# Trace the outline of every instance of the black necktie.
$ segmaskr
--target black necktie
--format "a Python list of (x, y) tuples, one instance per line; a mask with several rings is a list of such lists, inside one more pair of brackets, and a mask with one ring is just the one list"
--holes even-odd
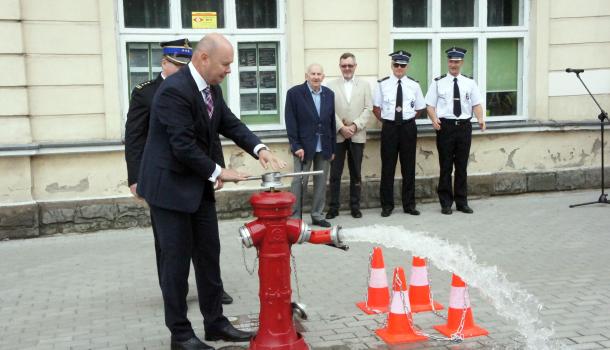
[(460, 93), (458, 83), (458, 79), (454, 77), (453, 96), (453, 112), (457, 119), (458, 118), (459, 118), (461, 114), (461, 108)]
[(396, 123), (400, 124), (402, 121), (402, 109), (403, 97), (402, 93), (401, 80), (398, 80), (397, 92), (396, 97), (395, 120)]

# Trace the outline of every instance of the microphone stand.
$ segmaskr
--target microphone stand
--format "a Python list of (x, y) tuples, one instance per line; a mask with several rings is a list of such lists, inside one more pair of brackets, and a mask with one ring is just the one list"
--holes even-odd
[(577, 77), (581, 82), (590, 96), (601, 111), (597, 118), (600, 120), (601, 147), (601, 193), (597, 201), (575, 204), (568, 206), (571, 208), (587, 205), (600, 203), (605, 204), (610, 204), (607, 197), (604, 186), (605, 185), (604, 172), (604, 120), (608, 120), (608, 113), (605, 111), (603, 109), (595, 98), (591, 93), (586, 85), (579, 75), (579, 72), (575, 72)]

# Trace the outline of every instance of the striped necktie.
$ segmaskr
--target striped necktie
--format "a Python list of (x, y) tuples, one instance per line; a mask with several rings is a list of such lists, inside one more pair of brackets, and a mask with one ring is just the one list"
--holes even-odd
[(207, 108), (207, 110), (210, 120), (212, 117), (214, 109), (214, 105), (209, 86), (207, 86), (204, 90), (203, 88), (204, 97)]

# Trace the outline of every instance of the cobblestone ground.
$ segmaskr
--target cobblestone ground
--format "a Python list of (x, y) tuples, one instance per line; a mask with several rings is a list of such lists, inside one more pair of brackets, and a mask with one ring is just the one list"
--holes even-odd
[[(162, 303), (155, 268), (151, 229), (133, 229), (0, 242), (0, 349), (169, 349), (169, 334), (163, 323)], [(509, 279), (543, 302), (541, 317), (546, 326), (555, 328), (553, 338), (573, 349), (610, 349), (610, 206), (595, 205), (569, 209), (567, 205), (598, 199), (597, 191), (579, 191), (487, 198), (471, 201), (475, 214), (441, 215), (437, 204), (419, 204), (422, 215), (416, 218), (397, 211), (388, 218), (381, 218), (378, 210), (365, 210), (363, 219), (353, 219), (345, 211), (332, 223), (352, 227), (374, 224), (400, 225), (446, 239), (450, 242), (471, 247), (480, 264), (497, 266)], [(301, 301), (308, 305), (309, 320), (300, 322), (306, 341), (315, 349), (389, 349), (373, 333), (384, 323), (384, 316), (364, 316), (353, 304), (363, 298), (366, 287), (366, 271), (371, 244), (359, 243), (346, 252), (323, 246), (304, 245), (295, 247)], [(258, 280), (246, 272), (237, 230), (246, 220), (221, 221), (222, 259), (225, 288), (235, 299), (234, 304), (225, 307), (225, 315), (237, 316), (239, 327), (252, 327), (258, 308)], [(470, 291), (476, 323), (490, 331), (490, 336), (469, 339), (459, 344), (429, 341), (390, 349), (489, 349), (522, 348), (522, 338), (517, 334), (515, 324), (500, 317), (490, 303), (475, 290)], [(447, 306), (449, 296), (450, 273), (430, 267), (430, 275), (435, 298)], [(388, 276), (392, 266), (402, 265), (408, 270), (411, 256), (394, 249), (384, 249)], [(414, 315), (416, 325), (427, 332), (434, 333), (432, 325), (444, 323), (442, 319), (432, 314)], [(189, 296), (189, 315), (198, 335), (203, 338), (203, 327), (195, 296)], [(218, 348), (237, 349), (246, 347), (217, 342), (212, 344)], [(255, 251), (246, 250), (246, 263), (252, 267)]]

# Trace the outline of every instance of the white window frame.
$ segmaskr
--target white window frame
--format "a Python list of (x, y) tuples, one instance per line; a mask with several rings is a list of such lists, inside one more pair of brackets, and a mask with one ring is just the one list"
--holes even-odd
[(277, 28), (253, 28), (241, 29), (237, 28), (237, 18), (235, 0), (224, 0), (225, 28), (211, 29), (198, 29), (182, 28), (180, 0), (169, 0), (169, 8), (170, 24), (169, 28), (125, 28), (124, 20), (123, 0), (119, 0), (117, 17), (119, 62), (121, 99), (121, 116), (123, 126), (128, 111), (130, 94), (128, 83), (128, 70), (127, 43), (143, 42), (143, 43), (168, 41), (187, 37), (191, 42), (195, 43), (208, 33), (221, 33), (232, 43), (235, 52), (234, 61), (231, 66), (231, 72), (226, 79), (229, 92), (225, 90), (225, 100), (235, 115), (240, 119), (239, 77), (237, 43), (256, 42), (278, 42), (278, 47), (278, 92), (278, 101), (279, 123), (249, 125), (250, 129), (255, 131), (270, 130), (286, 130), (283, 115), (283, 103), (285, 99), (287, 82), (286, 59), (286, 0), (277, 0)]
[[(395, 40), (429, 40), (428, 53), (428, 66), (429, 82), (435, 77), (446, 73), (446, 66), (441, 65), (438, 58), (441, 54), (441, 40), (446, 39), (472, 39), (476, 48), (477, 55), (473, 57), (473, 74), (483, 97), (482, 107), (485, 112), (487, 95), (486, 83), (487, 57), (487, 39), (506, 38), (514, 38), (518, 40), (518, 61), (517, 114), (508, 116), (486, 116), (486, 121), (504, 121), (527, 120), (528, 103), (529, 39), (529, 18), (530, 0), (520, 0), (519, 11), (520, 17), (518, 26), (493, 27), (487, 26), (487, 0), (475, 0), (474, 8), (475, 12), (474, 17), (475, 27), (441, 27), (441, 0), (428, 0), (428, 27), (409, 28), (405, 27), (393, 27), (393, 11), (394, 7), (393, 0), (390, 10), (390, 14), (392, 21), (392, 27), (390, 35), (390, 47), (394, 47)], [(428, 119), (419, 119), (418, 124), (431, 124)]]

